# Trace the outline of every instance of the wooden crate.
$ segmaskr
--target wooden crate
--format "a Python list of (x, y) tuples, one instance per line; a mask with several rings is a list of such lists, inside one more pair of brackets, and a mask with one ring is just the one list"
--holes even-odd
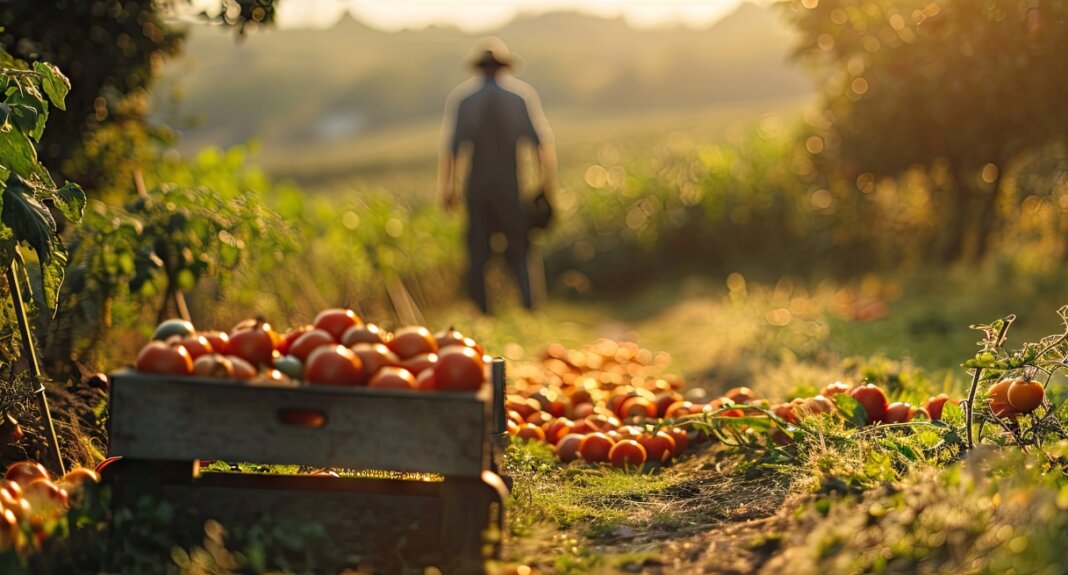
[[(288, 387), (253, 386), (228, 380), (150, 375), (125, 370), (112, 375), (109, 423), (109, 455), (122, 457), (105, 476), (113, 491), (113, 505), (131, 507), (145, 495), (167, 501), (179, 512), (172, 524), (176, 533), (200, 541), (205, 520), (214, 519), (226, 526), (250, 525), (260, 521), (313, 522), (323, 524), (344, 554), (360, 556), (390, 573), (434, 565), (446, 573), (481, 573), (485, 557), (499, 554), (499, 540), (485, 534), (504, 530), (503, 504), (508, 491), (495, 470), (491, 438), (503, 411), (503, 369), (495, 369), (498, 381), (476, 393), (430, 393), (326, 386)], [(432, 481), (420, 480), (201, 472), (197, 460), (294, 465), (435, 475)]]

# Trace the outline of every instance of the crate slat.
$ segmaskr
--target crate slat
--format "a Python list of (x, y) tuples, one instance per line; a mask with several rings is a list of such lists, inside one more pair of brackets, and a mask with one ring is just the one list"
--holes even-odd
[[(324, 386), (293, 388), (254, 386), (227, 380), (143, 374), (127, 370), (112, 375), (109, 424), (110, 428), (109, 454), (130, 458), (177, 461), (203, 459), (431, 473), (460, 477), (479, 477), (488, 464), (488, 387), (478, 394), (436, 392), (431, 393)], [(325, 414), (325, 423), (316, 429), (285, 423), (279, 413), (296, 409)]]

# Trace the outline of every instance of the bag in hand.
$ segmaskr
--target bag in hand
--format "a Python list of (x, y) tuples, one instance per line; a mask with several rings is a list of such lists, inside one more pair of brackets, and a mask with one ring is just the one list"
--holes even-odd
[(544, 190), (540, 190), (532, 199), (526, 207), (526, 213), (528, 229), (546, 229), (553, 220), (553, 208), (546, 195)]

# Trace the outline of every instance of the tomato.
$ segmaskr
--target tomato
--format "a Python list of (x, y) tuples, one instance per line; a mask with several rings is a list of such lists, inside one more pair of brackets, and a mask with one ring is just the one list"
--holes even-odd
[(438, 389), (448, 391), (477, 391), (481, 386), (484, 379), (484, 364), (480, 355), (474, 350), (465, 346), (449, 346), (439, 354), (438, 361), (433, 367)]
[(633, 417), (644, 418), (657, 418), (657, 408), (655, 404), (644, 397), (636, 396), (628, 399), (623, 402), (619, 410), (619, 414), (621, 418), (628, 419)]
[(573, 433), (569, 433), (559, 439), (555, 446), (555, 450), (558, 457), (565, 463), (573, 461), (579, 457), (579, 448), (585, 436), (581, 434)]
[(883, 421), (887, 423), (903, 423), (909, 421), (912, 408), (911, 404), (903, 402), (892, 402), (887, 408)]
[(688, 434), (684, 429), (677, 427), (666, 428), (665, 432), (672, 437), (675, 443), (672, 452), (672, 458), (677, 458), (683, 454), (687, 448), (689, 443), (689, 438)]
[(805, 399), (802, 403), (802, 408), (806, 413), (811, 415), (826, 414), (833, 414), (836, 408), (834, 403), (827, 397), (820, 395)]
[(797, 423), (799, 420), (794, 408), (795, 406), (791, 403), (782, 403), (772, 407), (772, 412), (781, 419), (789, 423)]
[(286, 355), (275, 359), (273, 364), (275, 369), (294, 379), (303, 379), (303, 362), (292, 356)]
[[(369, 377), (373, 377), (376, 372), (385, 367), (403, 367), (401, 360), (388, 347), (383, 344), (371, 344), (363, 343), (354, 345), (350, 348), (361, 360), (365, 374)], [(413, 374), (417, 373), (404, 367), (405, 369)]]
[(57, 486), (67, 491), (69, 495), (74, 495), (79, 496), (84, 490), (85, 484), (95, 484), (100, 483), (100, 476), (95, 470), (79, 467), (69, 471), (57, 482)]
[(223, 355), (217, 354), (206, 354), (195, 359), (193, 372), (196, 376), (209, 377), (229, 379), (234, 377), (234, 366), (232, 361)]
[(303, 334), (314, 329), (311, 325), (303, 325), (292, 329), (291, 329), (284, 334), (281, 339), (276, 348), (280, 355), (289, 355), (292, 344)]
[(1009, 403), (1013, 408), (1022, 413), (1029, 413), (1041, 405), (1044, 399), (1044, 389), (1041, 383), (1035, 380), (1026, 380), (1021, 378), (1014, 381), (1009, 387), (1007, 393), (1007, 399)]
[(563, 437), (571, 433), (574, 426), (574, 422), (566, 417), (558, 417), (551, 420), (544, 428), (547, 442), (555, 445)]
[(279, 370), (275, 369), (265, 369), (247, 381), (251, 385), (260, 385), (280, 387), (299, 387), (299, 382), (294, 380)]
[(749, 387), (735, 387), (728, 390), (723, 395), (736, 403), (747, 403), (758, 398), (756, 395)]
[(38, 479), (29, 483), (24, 489), (24, 497), (29, 503), (34, 516), (53, 516), (64, 509), (69, 501), (69, 496), (66, 490), (60, 488), (49, 479)]
[(205, 332), (199, 332), (197, 335), (203, 336), (211, 345), (213, 352), (219, 354), (227, 354), (228, 352), (229, 335), (225, 332), (219, 331), (209, 331)]
[(417, 375), (430, 368), (438, 361), (438, 355), (435, 353), (427, 353), (414, 356), (401, 361), (401, 366), (404, 367), (414, 374)]
[(847, 394), (852, 390), (851, 386), (840, 381), (836, 381), (827, 385), (820, 391), (820, 395), (829, 398), (837, 394)]
[(451, 327), (447, 328), (449, 329), (435, 333), (434, 336), (435, 341), (439, 349), (452, 345), (465, 345), (465, 336), (460, 332)]
[(417, 375), (417, 389), (420, 391), (437, 391), (437, 381), (433, 369), (426, 369)]
[(692, 402), (686, 400), (674, 402), (665, 409), (663, 416), (666, 419), (672, 419), (700, 412), (700, 408), (694, 406)]
[(164, 341), (173, 336), (178, 336), (182, 338), (190, 336), (195, 332), (195, 328), (191, 322), (180, 319), (169, 319), (160, 323), (155, 330), (152, 339), (155, 340)]
[(662, 392), (656, 395), (653, 402), (656, 407), (657, 411), (656, 417), (664, 417), (670, 407), (681, 401), (685, 401), (682, 395), (673, 391), (668, 392)]
[(909, 420), (932, 420), (929, 411), (924, 407), (911, 406), (909, 413)]
[(302, 362), (306, 362), (310, 353), (319, 347), (336, 344), (333, 337), (329, 332), (316, 328), (307, 331), (295, 338), (288, 348), (288, 355), (292, 356), (298, 359)]
[(331, 334), (335, 342), (340, 342), (345, 332), (351, 328), (362, 324), (361, 320), (356, 313), (351, 310), (342, 308), (332, 308), (324, 310), (318, 314), (313, 323), (313, 327), (317, 329), (321, 329)]
[(176, 343), (186, 348), (190, 356), (194, 361), (199, 357), (208, 354), (215, 353), (214, 347), (210, 343), (207, 338), (201, 335), (191, 335), (186, 337), (178, 339)]
[(375, 324), (368, 323), (351, 327), (344, 332), (340, 340), (340, 344), (350, 347), (359, 343), (384, 343), (391, 338), (391, 334), (383, 330)]
[(536, 440), (541, 441), (545, 441), (545, 433), (538, 425), (531, 423), (526, 423), (519, 426), (519, 428), (515, 435), (519, 438), (529, 441)]
[(405, 368), (393, 366), (384, 366), (377, 370), (368, 382), (368, 387), (373, 388), (381, 388), (415, 390), (418, 386), (416, 378)]
[(1008, 401), (1008, 391), (1010, 387), (1015, 380), (1009, 379), (1004, 379), (991, 386), (988, 390), (987, 394), (990, 400), (989, 405), (992, 412), (996, 417), (1005, 419), (1014, 418), (1020, 414)]
[(943, 393), (925, 400), (924, 406), (929, 414), (931, 420), (941, 420), (943, 408), (946, 402), (950, 400), (950, 398), (947, 394)]
[(385, 344), (403, 360), (423, 353), (437, 353), (438, 349), (436, 341), (427, 328), (420, 326), (406, 326), (395, 331), (391, 340)]
[(636, 439), (646, 452), (649, 461), (664, 463), (670, 460), (673, 456), (676, 447), (674, 437), (663, 431), (658, 431), (655, 435), (646, 433), (639, 435)]
[(6, 509), (11, 511), (17, 520), (21, 520), (30, 516), (32, 512), (30, 504), (27, 500), (23, 498), (23, 489), (17, 484), (10, 481), (7, 485), (0, 489), (0, 509)]
[(879, 388), (872, 384), (854, 388), (849, 394), (860, 403), (864, 408), (867, 415), (867, 423), (871, 424), (876, 422), (885, 421), (886, 414), (888, 406), (888, 401), (884, 392)]
[(36, 462), (25, 461), (11, 464), (7, 469), (3, 476), (5, 480), (14, 482), (23, 487), (38, 479), (52, 479), (44, 465)]
[(281, 341), (272, 329), (269, 324), (260, 322), (248, 328), (232, 332), (228, 344), (228, 354), (243, 358), (257, 368), (262, 365), (268, 366), (272, 364), (276, 343)]
[(144, 346), (138, 354), (135, 365), (138, 372), (171, 375), (189, 375), (193, 373), (193, 361), (189, 353), (184, 346), (178, 345), (172, 346), (160, 341), (154, 340)]
[(248, 380), (253, 378), (257, 374), (257, 370), (252, 364), (241, 357), (231, 355), (229, 356), (225, 356), (225, 359), (229, 360), (233, 370), (233, 379)]
[(605, 433), (598, 432), (585, 435), (579, 445), (579, 453), (584, 460), (590, 463), (605, 462), (609, 462), (609, 453), (615, 442)]
[(645, 448), (637, 441), (629, 439), (625, 439), (613, 445), (609, 452), (609, 459), (613, 466), (621, 468), (641, 467), (645, 462), (647, 458), (647, 454)]
[(305, 379), (310, 383), (332, 385), (358, 385), (365, 379), (360, 358), (348, 348), (340, 345), (320, 347), (311, 353), (305, 365)]

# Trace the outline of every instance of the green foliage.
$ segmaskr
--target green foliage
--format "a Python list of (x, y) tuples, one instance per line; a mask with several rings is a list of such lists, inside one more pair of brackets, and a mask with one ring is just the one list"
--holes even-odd
[(37, 62), (31, 70), (16, 68), (10, 57), (0, 49), (0, 91), (3, 95), (0, 110), (0, 199), (3, 207), (0, 216), (0, 270), (7, 270), (17, 255), (18, 244), (27, 245), (35, 251), (41, 268), (40, 304), (43, 309), (54, 310), (65, 271), (66, 253), (57, 232), (57, 224), (47, 204), (53, 205), (69, 222), (77, 223), (81, 218), (86, 199), (79, 186), (69, 182), (61, 187), (57, 186), (47, 168), (38, 161), (37, 149), (43, 135), (51, 104), (63, 110), (70, 83), (54, 65)]

